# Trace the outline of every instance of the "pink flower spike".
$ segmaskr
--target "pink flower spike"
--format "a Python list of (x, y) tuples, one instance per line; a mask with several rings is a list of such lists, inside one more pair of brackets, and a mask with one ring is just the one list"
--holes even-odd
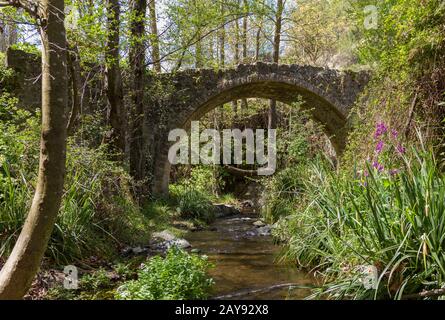
[(384, 147), (384, 143), (383, 141), (379, 141), (379, 142), (376, 147), (376, 151), (379, 155), (381, 153)]
[(377, 139), (381, 137), (383, 135), (387, 133), (388, 129), (384, 123), (382, 122), (381, 122), (376, 125), (376, 130), (374, 136), (375, 139)]

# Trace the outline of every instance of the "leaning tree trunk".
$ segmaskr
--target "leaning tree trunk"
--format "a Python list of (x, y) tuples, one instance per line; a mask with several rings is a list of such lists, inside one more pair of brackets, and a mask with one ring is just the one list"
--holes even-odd
[(46, 249), (60, 206), (63, 190), (65, 171), (66, 147), (66, 119), (65, 112), (67, 104), (66, 40), (64, 22), (64, 0), (40, 0), (42, 23), (40, 30), (42, 44), (42, 120), (39, 174), (34, 198), (23, 228), (11, 254), (0, 272), (0, 299), (20, 299), (26, 294), (38, 270)]

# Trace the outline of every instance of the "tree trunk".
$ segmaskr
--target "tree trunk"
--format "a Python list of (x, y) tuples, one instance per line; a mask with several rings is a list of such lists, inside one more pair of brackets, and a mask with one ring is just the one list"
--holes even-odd
[[(240, 34), (239, 25), (239, 21), (237, 20), (235, 20), (235, 35), (234, 54), (235, 65), (238, 65), (240, 61), (240, 52), (239, 47), (240, 43), (240, 39), (239, 32)], [(236, 118), (237, 115), (238, 109), (238, 100), (233, 100), (232, 103), (232, 110), (234, 113)]]
[(260, 59), (261, 41), (261, 35), (263, 27), (263, 20), (261, 16), (260, 18), (261, 20), (259, 21), (258, 28), (256, 34), (255, 54), (255, 59), (257, 63)]
[(145, 178), (146, 156), (144, 150), (144, 139), (143, 134), (144, 112), (143, 100), (144, 90), (145, 56), (145, 47), (143, 39), (145, 32), (145, 20), (147, 0), (134, 0), (132, 6), (132, 15), (134, 18), (131, 23), (131, 36), (132, 40), (129, 54), (130, 60), (130, 65), (132, 69), (132, 88), (131, 92), (132, 104), (132, 124), (130, 150), (130, 170), (131, 174), (136, 181), (140, 181)]
[(70, 135), (74, 132), (78, 117), (81, 111), (81, 97), (80, 91), (81, 85), (80, 62), (80, 58), (77, 46), (69, 50), (67, 57), (67, 62), (70, 80), (71, 84), (72, 94), (71, 98), (72, 100), (72, 106), (71, 111), (68, 122), (67, 129), (67, 134)]
[[(273, 62), (279, 63), (280, 49), (281, 37), (282, 21), (282, 17), (284, 9), (284, 0), (278, 0), (277, 5), (276, 17), (275, 26), (275, 30), (273, 48)], [(268, 129), (275, 129), (277, 126), (277, 117), (276, 106), (277, 104), (275, 100), (271, 100), (270, 103), (268, 122)]]
[(154, 67), (154, 71), (158, 73), (161, 73), (160, 49), (159, 42), (157, 20), (156, 7), (155, 0), (149, 0), (150, 27), (151, 37), (152, 56), (152, 60)]
[(200, 31), (198, 31), (198, 40), (195, 46), (195, 68), (198, 69), (203, 68), (203, 59), (202, 40), (202, 36)]
[[(243, 49), (242, 56), (243, 63), (247, 63), (248, 51), (248, 41), (247, 37), (248, 27), (248, 11), (249, 9), (247, 0), (244, 0), (244, 10), (245, 15), (243, 18), (243, 22), (242, 41), (242, 45)], [(246, 98), (245, 98), (241, 100), (241, 113), (244, 113), (248, 108), (248, 102)]]
[(242, 40), (242, 44), (243, 50), (242, 55), (243, 59), (243, 63), (245, 63), (247, 62), (248, 50), (248, 35), (247, 37), (248, 29), (248, 11), (249, 9), (247, 0), (244, 0), (244, 10), (245, 15), (243, 18), (243, 23)]
[(13, 22), (8, 22), (8, 47), (10, 47), (15, 44), (17, 43), (18, 39), (17, 27), (15, 23)]
[(6, 52), (7, 48), (6, 39), (6, 30), (4, 22), (1, 19), (0, 21), (0, 52)]
[[(219, 32), (219, 36), (218, 41), (219, 39), (220, 57), (219, 56), (220, 63), (220, 68), (224, 69), (225, 67), (225, 61), (226, 59), (225, 54), (226, 36), (225, 21), (223, 21), (223, 23), (222, 27)], [(223, 16), (224, 18), (225, 12), (225, 7), (223, 2), (221, 5), (220, 11), (221, 9), (221, 16)]]
[(119, 47), (120, 31), (120, 7), (119, 0), (107, 0), (107, 8), (108, 12), (107, 16), (108, 30), (108, 35), (106, 53), (106, 90), (109, 108), (109, 120), (111, 128), (111, 133), (109, 137), (115, 153), (116, 152), (125, 153), (125, 116), (123, 98), (123, 92), (122, 79), (120, 65), (120, 51)]
[(42, 42), (42, 118), (40, 160), (39, 171), (35, 194), (30, 210), (19, 237), (10, 256), (0, 272), (0, 299), (20, 299), (26, 294), (39, 268), (47, 246), (60, 206), (63, 190), (65, 171), (66, 149), (66, 117), (65, 112), (67, 104), (66, 40), (64, 22), (64, 0), (41, 0), (40, 4), (43, 17), (40, 31)]

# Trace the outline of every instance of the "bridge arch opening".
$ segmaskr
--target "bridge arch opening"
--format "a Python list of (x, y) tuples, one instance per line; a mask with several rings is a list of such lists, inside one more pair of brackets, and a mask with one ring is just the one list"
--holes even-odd
[[(303, 101), (302, 109), (307, 110), (313, 120), (321, 124), (326, 134), (329, 138), (337, 154), (341, 154), (344, 148), (347, 134), (347, 117), (341, 104), (334, 98), (322, 91), (326, 88), (317, 87), (307, 84), (296, 83), (295, 79), (250, 79), (242, 78), (226, 82), (222, 81), (214, 88), (199, 95), (178, 113), (174, 120), (169, 122), (165, 136), (165, 141), (168, 141), (168, 132), (176, 128), (189, 129), (192, 121), (197, 121), (209, 112), (223, 105), (235, 100), (259, 98), (278, 101), (291, 106), (295, 102)], [(168, 150), (173, 143), (167, 143), (158, 151), (153, 181), (153, 193), (158, 194), (167, 194), (170, 181), (171, 164), (168, 160)]]

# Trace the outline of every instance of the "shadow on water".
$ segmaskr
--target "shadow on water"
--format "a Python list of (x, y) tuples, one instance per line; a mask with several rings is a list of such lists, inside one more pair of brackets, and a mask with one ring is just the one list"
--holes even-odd
[(305, 272), (299, 270), (293, 266), (279, 265), (276, 261), (281, 247), (273, 243), (271, 236), (261, 236), (255, 234), (256, 227), (252, 224), (259, 219), (254, 216), (240, 215), (219, 219), (211, 225), (211, 230), (189, 233), (186, 237), (193, 247), (199, 249), (202, 254), (208, 255), (210, 260), (215, 264), (215, 268), (210, 271), (211, 275), (215, 282), (214, 297), (224, 296), (224, 299), (303, 299), (310, 294), (310, 289), (289, 289), (288, 285), (284, 289), (281, 285), (290, 283), (302, 286), (310, 286), (314, 284), (314, 279)]

